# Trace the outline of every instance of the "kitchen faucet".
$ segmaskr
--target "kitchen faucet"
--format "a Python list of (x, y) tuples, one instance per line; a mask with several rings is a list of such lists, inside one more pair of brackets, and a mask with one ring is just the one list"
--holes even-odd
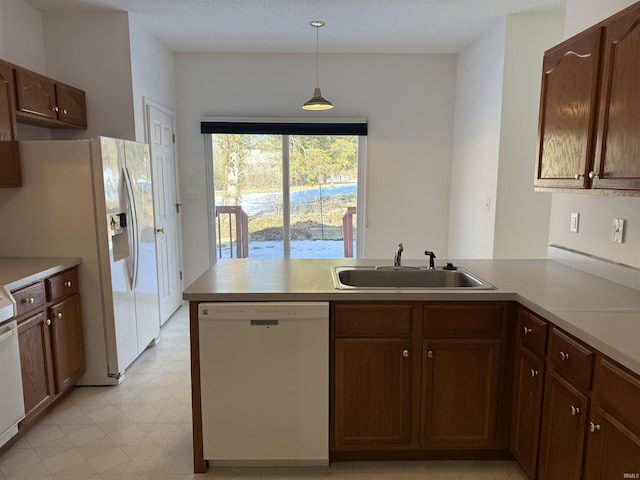
[(432, 270), (435, 269), (435, 265), (434, 260), (436, 257), (435, 253), (427, 250), (424, 254), (429, 256), (429, 265), (428, 269)]
[(403, 247), (402, 243), (399, 243), (396, 250), (395, 250), (393, 258), (393, 264), (396, 268), (397, 267), (401, 266), (401, 256), (403, 251)]

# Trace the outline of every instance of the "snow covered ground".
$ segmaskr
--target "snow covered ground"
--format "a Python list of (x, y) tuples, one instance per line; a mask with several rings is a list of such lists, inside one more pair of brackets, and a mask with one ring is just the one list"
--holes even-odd
[[(304, 241), (291, 241), (291, 258), (344, 258), (344, 244), (342, 240), (304, 240)], [(259, 242), (249, 242), (249, 258), (283, 258), (283, 242), (277, 241), (261, 241)], [(222, 250), (222, 258), (230, 258), (229, 244), (224, 244)], [(233, 255), (235, 259), (235, 247), (234, 245)], [(353, 251), (355, 252), (355, 241)]]

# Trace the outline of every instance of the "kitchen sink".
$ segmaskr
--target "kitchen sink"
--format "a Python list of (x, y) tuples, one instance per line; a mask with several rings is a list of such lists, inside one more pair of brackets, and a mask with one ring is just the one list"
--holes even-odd
[(462, 268), (448, 270), (443, 268), (429, 269), (424, 267), (352, 266), (333, 266), (332, 270), (335, 289), (424, 289), (428, 290), (435, 289), (443, 289), (486, 290), (495, 289), (494, 286)]

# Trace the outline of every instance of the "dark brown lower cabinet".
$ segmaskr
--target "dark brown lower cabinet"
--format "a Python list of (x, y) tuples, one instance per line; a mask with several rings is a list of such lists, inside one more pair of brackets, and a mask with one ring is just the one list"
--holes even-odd
[(640, 478), (640, 378), (621, 368), (608, 360), (601, 358), (597, 365), (596, 375), (597, 383), (595, 394), (595, 408), (588, 425), (587, 444), (587, 454), (585, 466), (585, 480), (604, 480), (620, 478)]
[(56, 393), (60, 393), (72, 387), (75, 383), (85, 372), (85, 367), (79, 294), (75, 294), (49, 308), (51, 320), (51, 334), (52, 354), (56, 389)]
[(545, 361), (522, 346), (518, 346), (516, 350), (514, 375), (513, 408), (511, 426), (511, 438), (510, 445), (512, 453), (529, 478), (535, 478), (537, 470), (542, 402)]
[(501, 341), (497, 339), (440, 339), (423, 341), (423, 363), (421, 421), (421, 445), (427, 448), (492, 448), (495, 442), (496, 420), (500, 373), (500, 353)]
[(410, 439), (411, 370), (412, 364), (410, 339), (349, 338), (339, 338), (335, 342), (334, 389), (334, 439), (336, 447), (368, 447), (375, 448), (408, 446)]
[(545, 385), (540, 448), (538, 480), (581, 480), (589, 400), (587, 395), (583, 393), (553, 370), (548, 370)]
[(19, 325), (18, 332), (25, 413), (27, 419), (36, 415), (50, 404), (53, 400), (54, 394), (53, 368), (51, 359), (50, 332), (45, 311), (41, 311), (23, 320)]

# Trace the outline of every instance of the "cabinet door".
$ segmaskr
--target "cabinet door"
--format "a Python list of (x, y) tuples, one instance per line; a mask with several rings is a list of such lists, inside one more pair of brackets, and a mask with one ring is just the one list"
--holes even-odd
[(54, 396), (53, 373), (51, 362), (50, 337), (50, 330), (44, 310), (19, 323), (18, 331), (19, 335), (19, 345), (25, 412), (26, 418), (37, 413), (50, 404)]
[(535, 186), (544, 187), (587, 188), (589, 184), (588, 172), (594, 157), (600, 51), (602, 28), (587, 31), (562, 43), (544, 54), (541, 94)]
[(581, 476), (587, 418), (588, 398), (568, 382), (551, 369), (548, 372), (545, 387), (541, 434), (538, 480), (580, 480)]
[(71, 125), (86, 129), (87, 125), (85, 95), (84, 91), (57, 82), (56, 87), (56, 94), (58, 109), (58, 119), (61, 121)]
[(604, 480), (620, 478), (640, 478), (640, 436), (633, 433), (616, 418), (599, 408), (596, 415), (592, 416), (589, 426), (587, 458), (585, 466), (585, 480)]
[(529, 478), (535, 478), (537, 463), (539, 442), (544, 371), (544, 361), (521, 346), (517, 346), (515, 361), (512, 419), (510, 448), (514, 456)]
[(16, 124), (14, 110), (15, 101), (14, 96), (14, 90), (13, 69), (12, 65), (0, 60), (0, 187), (21, 187), (21, 174), (18, 144), (16, 133)]
[(410, 439), (409, 426), (410, 420), (411, 370), (412, 363), (411, 339), (340, 338), (335, 340), (334, 385), (334, 440), (336, 448), (352, 447), (369, 448), (408, 446)]
[(606, 30), (603, 63), (603, 83), (598, 134), (598, 150), (599, 164), (595, 170), (597, 174), (592, 187), (597, 188), (628, 189), (640, 190), (640, 113), (640, 17), (640, 4), (633, 9), (620, 17), (614, 18), (607, 26)]
[(488, 339), (476, 340), (470, 339), (458, 340), (423, 340), (423, 365), (421, 423), (421, 444), (425, 447), (439, 447), (462, 448), (468, 447), (491, 448), (495, 442), (496, 419), (498, 396), (501, 341), (497, 339)]
[(24, 69), (16, 68), (15, 70), (17, 101), (17, 110), (22, 113), (41, 119), (48, 119), (57, 120), (55, 92), (55, 85), (52, 79)]
[(51, 328), (52, 354), (56, 389), (56, 393), (60, 393), (71, 387), (79, 377), (83, 375), (85, 371), (84, 355), (81, 322), (80, 305), (80, 296), (76, 294), (49, 308), (51, 319)]

